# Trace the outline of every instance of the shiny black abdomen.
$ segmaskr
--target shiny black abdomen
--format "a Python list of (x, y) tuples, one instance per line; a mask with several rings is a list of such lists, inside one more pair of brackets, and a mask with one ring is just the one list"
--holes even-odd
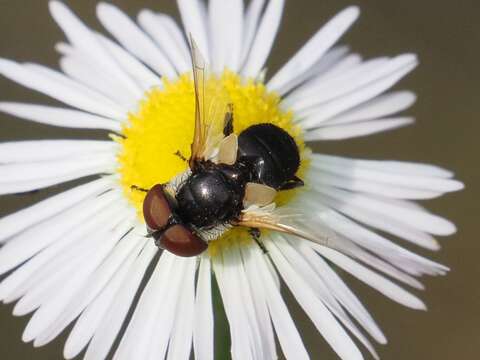
[(300, 164), (299, 150), (293, 138), (284, 130), (272, 124), (265, 123), (251, 126), (245, 130), (240, 134), (238, 139), (239, 147), (237, 162), (241, 162), (251, 167), (251, 181), (261, 183), (269, 186), (278, 190), (290, 180), (294, 178)]

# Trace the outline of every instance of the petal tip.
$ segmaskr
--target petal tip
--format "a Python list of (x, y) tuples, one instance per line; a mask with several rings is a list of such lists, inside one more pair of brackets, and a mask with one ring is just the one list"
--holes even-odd
[(457, 228), (455, 224), (452, 222), (446, 219), (441, 219), (443, 220), (442, 224), (443, 226), (442, 227), (438, 229), (438, 235), (441, 236), (449, 236), (454, 234), (457, 232)]
[(116, 7), (113, 6), (113, 5), (105, 1), (99, 1), (97, 5), (97, 10), (104, 11), (104, 10), (108, 10)]
[(441, 246), (438, 241), (434, 240), (430, 245), (430, 246), (429, 250), (433, 251), (437, 251), (441, 250)]
[(33, 341), (35, 337), (32, 332), (31, 329), (30, 324), (28, 324), (24, 331), (22, 335), (22, 341), (26, 343), (32, 342)]
[(356, 5), (352, 5), (344, 9), (345, 14), (347, 11), (354, 22), (359, 16), (361, 12), (361, 11), (360, 7)]
[(57, 10), (66, 8), (66, 6), (63, 2), (56, 0), (50, 0), (48, 4), (50, 12), (52, 12), (57, 11)]
[(67, 342), (64, 347), (63, 354), (64, 358), (67, 360), (73, 359), (78, 353), (77, 353), (69, 346), (68, 339)]
[(0, 72), (4, 71), (6, 67), (14, 65), (17, 65), (17, 62), (4, 58), (0, 58)]
[(459, 191), (464, 189), (465, 188), (465, 184), (462, 181), (458, 180), (452, 180), (452, 187), (451, 191)]
[(426, 304), (422, 302), (421, 303), (418, 308), (416, 308), (417, 310), (424, 311), (428, 311), (428, 308)]

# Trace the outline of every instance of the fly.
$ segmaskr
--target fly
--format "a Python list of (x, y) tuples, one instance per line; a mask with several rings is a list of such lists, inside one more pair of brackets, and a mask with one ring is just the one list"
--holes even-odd
[[(193, 39), (191, 39), (191, 53), (193, 69), (195, 102), (195, 128), (190, 157), (188, 161), (190, 172), (174, 189), (168, 184), (158, 184), (149, 189), (143, 203), (143, 212), (149, 235), (154, 238), (157, 246), (180, 256), (196, 256), (208, 249), (208, 240), (206, 234), (222, 227), (243, 226), (251, 229), (252, 236), (258, 241), (259, 229), (265, 228), (294, 234), (306, 238), (310, 235), (283, 223), (270, 212), (277, 192), (303, 186), (303, 181), (296, 176), (300, 163), (299, 149), (293, 137), (280, 127), (269, 123), (264, 123), (253, 125), (241, 132), (238, 136), (234, 134), (234, 110), (232, 104), (226, 104), (222, 134), (213, 134), (212, 119), (205, 115), (205, 62)], [(259, 213), (248, 209), (268, 209)], [(216, 137), (221, 139), (215, 144)]]

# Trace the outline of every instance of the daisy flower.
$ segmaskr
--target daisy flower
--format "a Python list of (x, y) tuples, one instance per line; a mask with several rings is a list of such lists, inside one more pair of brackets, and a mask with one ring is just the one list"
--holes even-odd
[[(192, 349), (196, 359), (214, 359), (214, 314), (211, 293), (217, 282), (230, 330), (232, 358), (237, 359), (277, 359), (279, 348), (287, 359), (308, 359), (308, 353), (280, 292), (285, 285), (328, 343), (341, 359), (361, 359), (361, 346), (377, 357), (371, 340), (384, 345), (386, 338), (374, 320), (336, 271), (340, 268), (399, 304), (415, 309), (426, 309), (422, 301), (403, 287), (423, 289), (418, 276), (445, 274), (449, 269), (396, 244), (402, 240), (433, 251), (440, 248), (433, 236), (453, 235), (456, 226), (412, 201), (429, 199), (463, 188), (450, 171), (432, 165), (358, 159), (311, 153), (308, 146), (312, 141), (345, 139), (373, 134), (413, 123), (412, 117), (398, 115), (416, 100), (411, 91), (390, 91), (394, 84), (415, 68), (418, 58), (413, 54), (367, 59), (336, 43), (359, 16), (358, 7), (347, 7), (317, 31), (276, 74), (268, 74), (265, 66), (282, 18), (284, 0), (222, 1), (178, 0), (183, 29), (168, 15), (142, 9), (135, 22), (113, 5), (101, 2), (97, 8), (98, 18), (110, 36), (91, 30), (62, 2), (50, 1), (51, 14), (68, 39), (58, 44), (61, 72), (36, 64), (0, 59), (0, 75), (59, 101), (58, 107), (0, 101), (0, 110), (20, 118), (54, 126), (85, 129), (105, 129), (111, 136), (102, 140), (43, 140), (0, 143), (0, 194), (24, 193), (87, 177), (89, 181), (0, 219), (0, 273), (5, 275), (0, 284), (0, 299), (6, 303), (15, 302), (14, 315), (32, 314), (22, 339), (37, 346), (46, 345), (72, 324), (63, 355), (69, 360), (84, 351), (85, 359), (103, 359), (113, 352), (115, 359), (189, 359)], [(151, 238), (146, 238), (141, 206), (145, 195), (131, 186), (146, 188), (171, 181), (188, 166), (175, 152), (189, 156), (194, 128), (194, 97), (189, 45), (186, 34), (192, 34), (213, 73), (206, 81), (206, 89), (219, 85), (233, 103), (236, 134), (255, 124), (270, 122), (290, 133), (298, 146), (302, 163), (298, 173), (305, 187), (280, 192), (275, 201), (278, 211), (293, 209), (298, 215), (297, 225), (327, 239), (323, 244), (272, 231), (262, 231), (260, 238), (264, 251), (252, 240), (246, 228), (236, 227), (208, 242), (208, 251), (188, 259), (157, 248)]]

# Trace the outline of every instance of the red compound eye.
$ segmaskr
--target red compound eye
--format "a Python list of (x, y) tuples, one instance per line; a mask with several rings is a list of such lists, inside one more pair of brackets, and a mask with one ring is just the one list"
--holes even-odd
[(170, 205), (164, 192), (163, 186), (161, 184), (157, 184), (149, 190), (144, 200), (143, 205), (143, 213), (145, 221), (148, 227), (152, 230), (157, 230), (162, 228), (167, 225), (169, 218), (172, 214), (172, 210)]
[(207, 249), (208, 244), (183, 225), (178, 224), (169, 228), (162, 234), (161, 234), (157, 240), (159, 246), (179, 256), (188, 257), (199, 255)]

